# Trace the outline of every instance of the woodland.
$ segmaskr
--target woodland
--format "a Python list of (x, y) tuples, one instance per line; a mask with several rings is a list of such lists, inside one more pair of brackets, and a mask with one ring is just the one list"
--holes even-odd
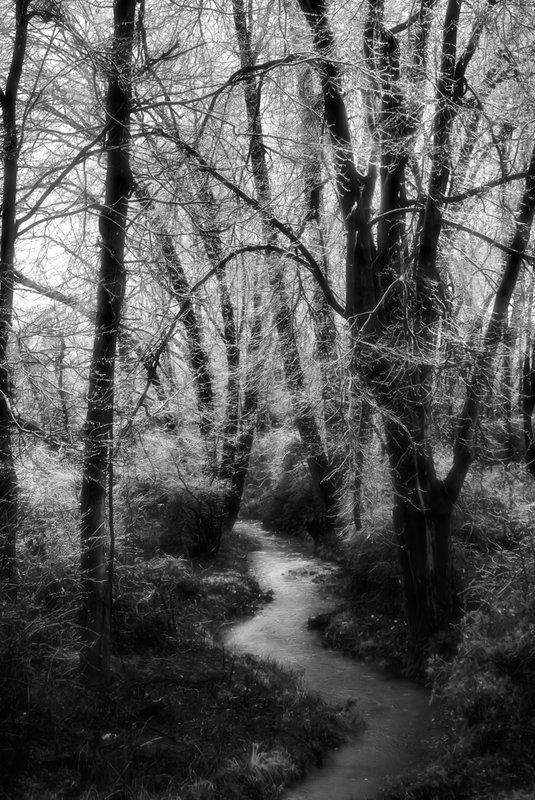
[[(449, 733), (434, 767), (391, 794), (392, 798), (527, 797), (534, 778), (528, 754), (535, 740), (530, 684), (535, 675), (534, 509), (535, 499), (535, 356), (532, 224), (535, 211), (535, 7), (525, 0), (200, 0), (192, 5), (178, 0), (0, 0), (1, 213), (0, 266), (0, 745), (7, 797), (273, 797), (343, 735), (348, 719), (312, 699), (272, 664), (233, 661), (206, 641), (208, 630), (269, 600), (245, 568), (248, 539), (233, 528), (240, 517), (313, 542), (317, 554), (343, 564), (344, 610), (324, 627), (328, 645), (380, 661), (434, 688)], [(196, 740), (193, 719), (215, 714), (213, 678), (233, 698), (236, 682), (265, 709), (276, 695), (280, 717), (270, 723), (264, 760), (227, 753), (227, 774), (219, 765), (223, 741), (208, 755), (202, 725)], [(134, 739), (163, 708), (160, 691), (177, 681), (176, 647), (183, 642), (177, 717), (190, 721), (174, 749)], [(306, 727), (280, 739), (288, 720)]]

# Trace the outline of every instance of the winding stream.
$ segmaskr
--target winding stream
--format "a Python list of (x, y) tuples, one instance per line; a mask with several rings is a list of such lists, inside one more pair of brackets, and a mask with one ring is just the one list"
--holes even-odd
[(429, 693), (418, 685), (396, 678), (373, 666), (353, 660), (323, 647), (317, 634), (307, 629), (307, 621), (310, 616), (332, 609), (334, 603), (314, 577), (330, 568), (319, 563), (304, 545), (285, 540), (252, 523), (241, 523), (261, 540), (263, 549), (250, 554), (252, 567), (262, 585), (273, 590), (274, 600), (254, 617), (232, 626), (224, 634), (225, 645), (239, 652), (248, 652), (274, 659), (300, 673), (305, 686), (333, 704), (356, 702), (363, 712), (366, 727), (355, 740), (328, 755), (321, 769), (316, 769), (283, 796), (288, 800), (368, 800), (380, 797), (380, 789), (386, 780), (419, 763), (425, 757), (431, 736), (432, 712), (429, 703)]

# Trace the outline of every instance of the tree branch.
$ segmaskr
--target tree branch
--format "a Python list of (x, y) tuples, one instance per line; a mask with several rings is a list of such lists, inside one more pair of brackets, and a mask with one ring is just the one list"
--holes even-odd
[[(282, 222), (271, 213), (269, 220), (270, 224), (290, 241), (302, 258), (301, 263), (305, 264), (324, 292), (327, 302), (338, 313), (345, 318), (346, 312), (337, 299), (325, 278), (319, 264), (312, 254), (292, 229), (290, 225)], [(167, 132), (159, 128), (152, 132), (171, 141), (196, 161), (201, 171), (210, 175), (237, 197), (260, 214), (265, 212), (260, 203), (245, 192), (211, 165), (196, 149), (179, 138), (177, 134)], [(289, 255), (288, 251), (281, 249), (285, 255)]]

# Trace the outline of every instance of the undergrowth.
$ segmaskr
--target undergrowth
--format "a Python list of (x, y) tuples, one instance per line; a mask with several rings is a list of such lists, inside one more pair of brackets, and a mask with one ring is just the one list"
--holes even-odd
[[(454, 517), (454, 563), (464, 611), (461, 622), (447, 636), (454, 649), (433, 657), (428, 663), (427, 682), (432, 689), (437, 721), (446, 736), (439, 738), (435, 759), (427, 768), (396, 783), (384, 794), (385, 800), (521, 800), (535, 796), (535, 769), (532, 756), (535, 745), (535, 702), (532, 689), (535, 679), (535, 541), (532, 531), (532, 514), (535, 501), (535, 488), (519, 467), (496, 467), (492, 470), (479, 466), (473, 472)], [(395, 583), (395, 558), (384, 530), (359, 548), (360, 558), (352, 562), (352, 584), (364, 608), (344, 611), (356, 633), (361, 635), (367, 614), (373, 615), (379, 630), (369, 642), (369, 657), (375, 660), (383, 658), (385, 641), (399, 654), (404, 638), (392, 639), (392, 617), (398, 604)], [(344, 628), (331, 618), (331, 641)], [(362, 640), (355, 651), (364, 656)]]
[[(353, 722), (344, 711), (333, 710), (304, 692), (297, 677), (273, 664), (250, 657), (230, 655), (216, 642), (220, 624), (253, 611), (270, 599), (247, 570), (246, 553), (255, 544), (238, 530), (224, 540), (218, 557), (197, 562), (165, 554), (147, 560), (127, 536), (118, 541), (114, 582), (112, 682), (105, 690), (88, 689), (78, 681), (78, 581), (74, 506), (76, 487), (72, 481), (73, 493), (63, 495), (64, 511), (54, 529), (47, 528), (46, 496), (39, 494), (40, 506), (33, 508), (31, 492), (24, 496), (26, 520), (34, 523), (20, 535), (20, 585), (16, 601), (5, 599), (0, 608), (0, 792), (8, 800), (79, 798), (87, 800), (174, 798), (201, 800), (218, 797), (269, 800), (278, 797), (284, 787), (318, 761), (322, 749), (340, 744)], [(46, 456), (51, 476), (54, 465)], [(64, 474), (52, 476), (63, 482)]]

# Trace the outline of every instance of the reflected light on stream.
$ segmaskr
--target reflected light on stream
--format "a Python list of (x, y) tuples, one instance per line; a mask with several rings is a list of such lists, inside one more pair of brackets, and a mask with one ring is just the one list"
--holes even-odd
[(301, 674), (305, 688), (319, 694), (327, 702), (337, 705), (354, 702), (364, 715), (365, 728), (348, 744), (326, 755), (323, 767), (315, 769), (301, 782), (284, 794), (285, 800), (370, 800), (380, 797), (380, 789), (387, 778), (394, 777), (424, 760), (432, 735), (432, 710), (429, 704), (429, 692), (416, 684), (394, 677), (378, 668), (324, 648), (317, 633), (307, 629), (308, 617), (333, 609), (335, 603), (313, 579), (330, 568), (317, 560), (301, 543), (287, 540), (263, 530), (255, 523), (242, 523), (242, 527), (252, 532), (262, 543), (262, 549), (250, 554), (251, 566), (262, 586), (274, 590), (274, 599), (260, 613), (227, 629), (224, 635), (224, 645), (239, 652), (247, 652), (275, 660)]

